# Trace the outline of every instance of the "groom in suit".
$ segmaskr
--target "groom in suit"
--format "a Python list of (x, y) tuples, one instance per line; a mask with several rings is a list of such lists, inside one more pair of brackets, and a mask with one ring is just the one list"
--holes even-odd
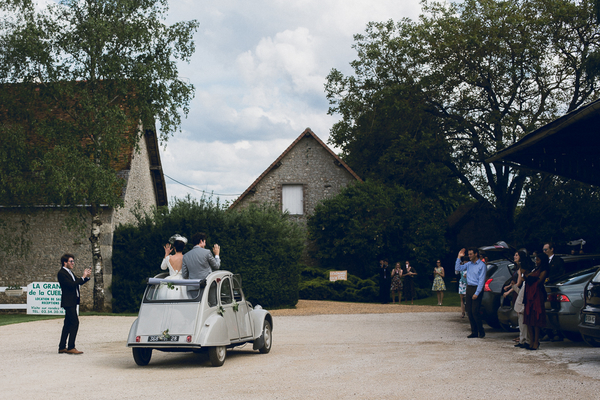
[[(84, 352), (79, 351), (74, 347), (79, 325), (79, 321), (77, 313), (77, 306), (80, 302), (80, 295), (79, 286), (84, 284), (90, 280), (91, 269), (85, 269), (82, 277), (78, 278), (72, 271), (74, 264), (74, 256), (71, 254), (64, 254), (61, 258), (62, 267), (58, 272), (57, 277), (62, 291), (61, 300), (61, 305), (65, 310), (65, 317), (61, 337), (59, 344), (59, 353), (76, 354), (81, 354)], [(67, 345), (67, 337), (68, 339), (68, 348)]]
[[(213, 247), (214, 256), (210, 250), (205, 249), (206, 243), (206, 233), (197, 233), (192, 236), (192, 243), (195, 244), (194, 248), (183, 256), (182, 265), (182, 277), (185, 279), (204, 279), (214, 270), (218, 270), (220, 267), (220, 247), (217, 243)], [(195, 298), (199, 292), (191, 287), (187, 290), (191, 298)]]

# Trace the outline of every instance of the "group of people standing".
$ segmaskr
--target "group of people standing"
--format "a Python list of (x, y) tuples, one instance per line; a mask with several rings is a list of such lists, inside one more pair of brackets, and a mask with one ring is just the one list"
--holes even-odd
[(390, 293), (392, 297), (392, 303), (395, 303), (395, 297), (398, 296), (398, 303), (401, 304), (403, 293), (406, 300), (410, 299), (412, 305), (416, 294), (414, 278), (417, 274), (413, 266), (411, 266), (409, 261), (406, 261), (405, 266), (401, 268), (401, 263), (397, 262), (391, 272), (389, 272), (389, 265), (387, 260), (380, 260), (380, 269), (379, 273), (380, 287), (380, 291), (379, 295), (381, 303), (385, 304), (389, 303)]
[[(390, 274), (388, 271), (389, 265), (387, 260), (380, 260), (380, 269), (379, 273), (380, 285), (380, 300), (382, 304), (388, 304), (391, 292), (392, 303), (395, 303), (396, 294), (398, 297), (398, 303), (401, 304), (403, 293), (405, 299), (413, 304), (416, 293), (414, 279), (417, 273), (408, 260), (402, 268), (400, 261), (396, 263)], [(440, 260), (437, 261), (433, 271), (434, 278), (432, 290), (437, 292), (438, 300), (438, 305), (442, 306), (443, 298), (443, 293), (446, 289), (444, 281), (445, 273)]]
[(546, 325), (545, 300), (547, 296), (544, 284), (551, 276), (558, 276), (564, 273), (564, 261), (554, 254), (554, 248), (552, 243), (545, 243), (542, 252), (533, 252), (535, 264), (531, 263), (531, 259), (525, 251), (521, 250), (515, 253), (514, 258), (516, 269), (511, 280), (511, 284), (505, 287), (504, 297), (513, 296), (514, 311), (518, 313), (519, 330), (520, 334), (516, 341), (515, 347), (524, 348), (530, 350), (537, 350), (540, 344), (541, 334)]
[[(504, 296), (513, 296), (514, 309), (518, 314), (520, 337), (515, 339), (517, 347), (533, 350), (538, 350), (541, 341), (540, 337), (546, 325), (545, 301), (547, 294), (544, 286), (550, 276), (559, 276), (564, 274), (564, 261), (559, 257), (554, 255), (554, 248), (552, 243), (545, 243), (542, 252), (533, 252), (535, 263), (525, 250), (518, 250), (513, 257), (516, 268), (510, 284), (506, 286)], [(466, 251), (464, 247), (458, 254), (455, 265), (455, 271), (462, 276), (459, 282), (459, 293), (464, 290), (465, 308), (471, 327), (471, 333), (467, 338), (484, 338), (485, 334), (480, 312), (482, 293), (485, 283), (487, 268), (485, 262), (481, 259), (477, 248), (468, 249), (468, 261), (463, 259)]]

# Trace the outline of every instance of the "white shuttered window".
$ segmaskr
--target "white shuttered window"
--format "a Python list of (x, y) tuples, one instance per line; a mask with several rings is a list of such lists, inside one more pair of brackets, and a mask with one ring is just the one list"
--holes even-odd
[(302, 215), (304, 210), (303, 205), (303, 185), (282, 185), (282, 207), (284, 212), (287, 211), (293, 215)]

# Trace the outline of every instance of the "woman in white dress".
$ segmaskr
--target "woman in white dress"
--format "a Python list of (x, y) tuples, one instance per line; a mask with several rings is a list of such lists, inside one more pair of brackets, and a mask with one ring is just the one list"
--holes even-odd
[[(186, 238), (177, 234), (170, 238), (169, 243), (164, 246), (165, 252), (165, 256), (161, 264), (161, 270), (169, 270), (169, 276), (164, 279), (169, 280), (178, 280), (183, 279), (181, 271), (183, 255), (182, 252), (187, 242)], [(157, 297), (159, 299), (188, 299), (187, 290), (186, 286), (173, 285), (163, 284), (160, 288)], [(175, 254), (171, 255), (173, 250), (175, 250)]]

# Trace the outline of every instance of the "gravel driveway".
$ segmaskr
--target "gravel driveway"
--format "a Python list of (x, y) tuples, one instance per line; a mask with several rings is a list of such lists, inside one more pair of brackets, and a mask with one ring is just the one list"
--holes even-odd
[(190, 399), (198, 398), (231, 399), (507, 399), (583, 399), (600, 398), (600, 350), (567, 341), (560, 343), (543, 343), (539, 351), (516, 350), (512, 345), (514, 334), (489, 330), (485, 339), (467, 339), (468, 321), (454, 308), (387, 305), (354, 305), (346, 303), (312, 302), (302, 301), (296, 310), (274, 310), (273, 349), (266, 356), (253, 351), (250, 346), (229, 351), (224, 366), (214, 369), (205, 354), (154, 352), (149, 366), (137, 367), (125, 342), (133, 317), (81, 317), (77, 347), (86, 353), (79, 356), (57, 354), (57, 345), (63, 320), (50, 320), (4, 326), (0, 326), (0, 335), (4, 343), (0, 365), (0, 398), (87, 399)]

